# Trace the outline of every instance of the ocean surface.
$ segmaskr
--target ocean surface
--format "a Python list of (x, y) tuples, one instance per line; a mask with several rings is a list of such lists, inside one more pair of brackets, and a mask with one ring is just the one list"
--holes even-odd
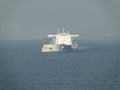
[(27, 40), (22, 41), (18, 40), (20, 41), (0, 41), (0, 90), (120, 90), (120, 42), (119, 40), (113, 41), (108, 40), (110, 41), (88, 40), (82, 40), (79, 42), (80, 46), (80, 51), (78, 52), (64, 53), (43, 53), (42, 54), (41, 49), (43, 42), (42, 42), (38, 40)]

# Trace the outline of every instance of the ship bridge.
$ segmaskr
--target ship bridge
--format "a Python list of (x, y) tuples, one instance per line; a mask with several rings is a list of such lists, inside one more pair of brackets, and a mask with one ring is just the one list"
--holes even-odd
[(65, 32), (63, 28), (63, 32), (62, 33), (58, 32), (58, 34), (54, 35), (48, 35), (48, 38), (53, 38), (54, 45), (55, 44), (59, 44), (59, 45), (63, 44), (68, 45), (72, 45), (72, 41), (75, 37), (79, 37), (79, 35), (72, 35), (68, 32)]

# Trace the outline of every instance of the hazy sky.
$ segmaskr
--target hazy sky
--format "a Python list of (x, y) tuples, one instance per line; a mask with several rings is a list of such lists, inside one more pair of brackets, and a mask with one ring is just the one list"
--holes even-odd
[(102, 38), (109, 37), (116, 38), (120, 38), (120, 0), (0, 0), (0, 39), (27, 39), (38, 39), (42, 38), (46, 36), (50, 33), (57, 33), (57, 29), (60, 28), (64, 28), (68, 30), (72, 33), (76, 33), (80, 34), (81, 38)]

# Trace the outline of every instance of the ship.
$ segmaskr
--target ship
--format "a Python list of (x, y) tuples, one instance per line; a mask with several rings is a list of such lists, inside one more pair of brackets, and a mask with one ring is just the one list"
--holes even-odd
[(80, 36), (78, 34), (72, 35), (68, 32), (70, 31), (65, 31), (65, 29), (63, 29), (61, 33), (58, 29), (58, 33), (56, 34), (50, 34), (49, 33), (48, 38), (51, 38), (52, 39), (50, 43), (46, 44), (44, 44), (42, 48), (42, 52), (69, 52), (76, 51), (80, 48), (79, 47), (78, 43), (76, 43), (75, 38)]

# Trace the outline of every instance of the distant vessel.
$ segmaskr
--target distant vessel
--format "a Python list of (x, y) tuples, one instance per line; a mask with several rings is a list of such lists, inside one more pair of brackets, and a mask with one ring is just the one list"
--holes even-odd
[(78, 44), (74, 41), (73, 40), (77, 37), (79, 37), (79, 35), (75, 34), (77, 35), (71, 35), (68, 31), (66, 32), (63, 28), (62, 32), (59, 32), (58, 30), (58, 34), (52, 35), (51, 34), (47, 36), (49, 37), (47, 38), (52, 38), (52, 42), (48, 44), (44, 44), (42, 48), (42, 52), (69, 52), (73, 51), (78, 50)]

